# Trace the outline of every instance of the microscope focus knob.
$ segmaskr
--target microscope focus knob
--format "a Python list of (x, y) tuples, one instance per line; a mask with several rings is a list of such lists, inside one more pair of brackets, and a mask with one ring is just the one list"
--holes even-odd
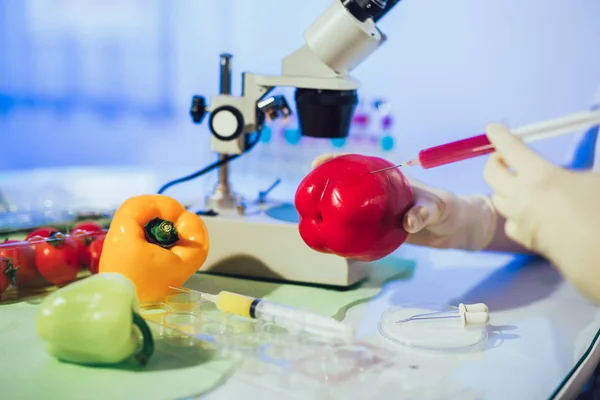
[(206, 113), (206, 101), (204, 97), (200, 96), (193, 96), (192, 101), (191, 109), (190, 110), (190, 114), (194, 123), (198, 124), (202, 122)]
[(209, 121), (209, 125), (211, 133), (220, 140), (225, 141), (229, 141), (237, 139), (241, 135), (243, 134), (244, 128), (244, 119), (242, 113), (237, 108), (227, 105), (219, 107), (212, 111)]

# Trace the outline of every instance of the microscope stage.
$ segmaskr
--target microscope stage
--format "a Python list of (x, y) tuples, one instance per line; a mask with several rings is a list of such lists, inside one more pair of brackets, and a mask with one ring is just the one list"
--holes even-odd
[(306, 245), (299, 234), (297, 224), (297, 215), (293, 205), (284, 203), (271, 203), (246, 212), (243, 216), (233, 211), (219, 212), (217, 216), (202, 216), (208, 230), (211, 243), (208, 258), (199, 271), (210, 273), (247, 278), (272, 280), (342, 287), (348, 287), (367, 277), (369, 264), (315, 251)]

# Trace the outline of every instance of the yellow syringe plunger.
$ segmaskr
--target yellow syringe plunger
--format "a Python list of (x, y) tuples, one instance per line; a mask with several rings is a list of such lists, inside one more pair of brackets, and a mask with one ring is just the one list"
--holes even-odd
[(218, 295), (213, 295), (202, 293), (201, 298), (215, 303), (217, 308), (221, 311), (248, 318), (254, 318), (251, 314), (252, 304), (256, 299), (251, 297), (230, 292), (225, 291), (221, 291)]

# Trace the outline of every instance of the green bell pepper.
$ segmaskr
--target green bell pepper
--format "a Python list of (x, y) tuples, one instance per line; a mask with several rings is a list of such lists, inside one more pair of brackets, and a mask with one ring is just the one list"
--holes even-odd
[(36, 326), (38, 334), (45, 343), (47, 351), (54, 357), (60, 360), (79, 364), (96, 365), (118, 364), (132, 357), (142, 365), (146, 364), (154, 352), (154, 343), (150, 329), (139, 313), (140, 307), (134, 284), (126, 277), (117, 273), (101, 273), (70, 284), (49, 295), (40, 305)]

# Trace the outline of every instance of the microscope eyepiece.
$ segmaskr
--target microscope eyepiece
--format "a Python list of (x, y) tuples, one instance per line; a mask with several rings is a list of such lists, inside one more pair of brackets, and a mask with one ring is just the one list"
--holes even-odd
[(307, 89), (297, 88), (295, 95), (299, 127), (302, 135), (317, 138), (344, 138), (348, 136), (350, 129), (353, 115), (358, 102), (358, 96), (356, 90), (331, 90)]
[(341, 0), (344, 6), (355, 18), (361, 22), (363, 22), (370, 18), (375, 18), (381, 14), (385, 10), (386, 6), (387, 0)]

